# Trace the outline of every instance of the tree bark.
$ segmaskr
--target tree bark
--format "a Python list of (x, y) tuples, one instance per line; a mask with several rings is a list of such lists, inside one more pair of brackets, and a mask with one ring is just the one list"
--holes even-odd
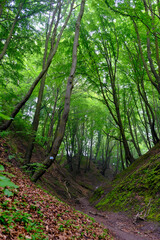
[(95, 162), (96, 162), (99, 151), (101, 143), (101, 138), (102, 136), (101, 131), (98, 131), (98, 138), (96, 148), (96, 153), (94, 158)]
[[(138, 44), (141, 56), (141, 58), (143, 62), (143, 64), (147, 74), (150, 81), (156, 89), (160, 95), (160, 86), (159, 77), (157, 77), (157, 81), (156, 81), (153, 79), (148, 67), (143, 54), (142, 46), (140, 37), (137, 25), (135, 21), (133, 19), (133, 23), (134, 25), (135, 31), (137, 35)], [(148, 40), (147, 46), (147, 50), (150, 63), (150, 67), (151, 66), (153, 67), (150, 55), (150, 44)], [(154, 70), (154, 68), (150, 69), (152, 70), (153, 73), (154, 71), (154, 75), (155, 74)], [(156, 75), (153, 76), (157, 76), (157, 73)]]
[(48, 136), (47, 149), (47, 153), (48, 153), (50, 148), (51, 138), (53, 135), (53, 127), (55, 122), (54, 119), (55, 114), (56, 110), (57, 103), (58, 99), (59, 89), (57, 88), (55, 100), (53, 109), (51, 117), (50, 127), (49, 128), (48, 134), (47, 138)]
[[(38, 96), (38, 100), (36, 105), (36, 109), (32, 125), (32, 132), (28, 146), (26, 151), (24, 165), (29, 164), (32, 156), (32, 152), (34, 147), (34, 143), (36, 136), (37, 131), (38, 129), (40, 114), (41, 106), (43, 95), (45, 84), (46, 77), (47, 71), (46, 71), (41, 80), (40, 88)], [(42, 69), (44, 69), (46, 64), (48, 47), (49, 40), (51, 33), (57, 10), (59, 6), (59, 10), (57, 20), (53, 31), (52, 38), (53, 39), (55, 39), (55, 35), (57, 31), (58, 24), (60, 19), (61, 8), (61, 4), (58, 6), (58, 4), (56, 8), (53, 12), (53, 14), (51, 22), (48, 33), (46, 33), (45, 50), (44, 49), (43, 64)], [(49, 23), (49, 18), (48, 21)], [(60, 1), (59, 2), (60, 4)]]
[(130, 132), (132, 139), (133, 144), (138, 154), (138, 156), (139, 156), (143, 155), (141, 153), (140, 147), (139, 149), (139, 144), (137, 144), (137, 143), (134, 136), (131, 123), (130, 116), (129, 112), (127, 110), (127, 115), (129, 126)]
[(81, 132), (79, 137), (77, 134), (78, 149), (78, 162), (77, 169), (77, 173), (80, 173), (80, 167), (82, 158), (83, 146), (84, 131), (85, 127), (85, 124), (84, 121), (81, 127)]
[(91, 133), (90, 146), (90, 153), (88, 165), (87, 169), (89, 172), (90, 168), (90, 167), (92, 159), (93, 151), (92, 153), (93, 149), (93, 133), (92, 126), (93, 128), (93, 123), (91, 123)]
[(61, 120), (60, 121), (58, 132), (52, 147), (52, 149), (49, 156), (44, 160), (43, 164), (45, 169), (39, 168), (37, 168), (32, 177), (32, 181), (36, 182), (45, 172), (52, 164), (55, 160), (58, 153), (58, 151), (64, 136), (66, 124), (67, 123), (70, 107), (70, 100), (73, 87), (73, 81), (76, 69), (77, 61), (77, 52), (79, 36), (80, 29), (80, 25), (82, 17), (84, 12), (85, 0), (82, 0), (80, 10), (76, 23), (75, 35), (74, 40), (72, 58), (72, 64), (70, 74), (68, 79), (66, 92), (65, 99), (64, 108)]

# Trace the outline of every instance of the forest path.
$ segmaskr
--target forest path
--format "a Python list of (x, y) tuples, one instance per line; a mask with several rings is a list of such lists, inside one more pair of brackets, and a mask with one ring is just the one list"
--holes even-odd
[(109, 212), (107, 211), (103, 212), (99, 211), (92, 206), (86, 198), (80, 198), (78, 204), (74, 208), (92, 217), (99, 223), (103, 224), (111, 233), (115, 238), (117, 240), (160, 240), (160, 225), (157, 223), (142, 221), (138, 223), (134, 223), (134, 222), (133, 218), (128, 217), (125, 213), (120, 213)]

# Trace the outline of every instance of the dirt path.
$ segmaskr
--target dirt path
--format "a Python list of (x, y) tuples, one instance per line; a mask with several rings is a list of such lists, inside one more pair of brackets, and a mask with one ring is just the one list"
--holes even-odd
[(160, 240), (160, 226), (158, 223), (154, 223), (143, 221), (138, 222), (140, 223), (135, 223), (133, 219), (125, 215), (125, 213), (123, 213), (103, 212), (98, 211), (93, 207), (91, 206), (86, 198), (80, 198), (78, 203), (75, 207), (76, 209), (85, 213), (94, 218), (97, 222), (102, 223), (105, 227), (109, 229), (109, 230), (115, 238), (115, 239), (120, 240)]

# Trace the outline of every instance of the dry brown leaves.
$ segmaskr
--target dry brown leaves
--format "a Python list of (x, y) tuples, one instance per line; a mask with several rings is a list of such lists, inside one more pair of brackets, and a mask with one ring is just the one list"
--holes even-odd
[[(8, 197), (1, 194), (0, 203), (1, 204), (0, 211), (0, 216), (4, 209), (2, 206), (5, 201), (8, 201), (7, 205), (7, 209), (11, 209), (15, 208), (14, 211), (22, 211), (31, 215), (30, 218), (34, 221), (39, 222), (43, 227), (43, 232), (47, 237), (32, 238), (32, 232), (27, 232), (25, 228), (23, 223), (13, 224), (13, 228), (8, 230), (10, 231), (6, 233), (3, 224), (0, 224), (0, 240), (15, 239), (49, 239), (49, 240), (56, 239), (64, 240), (75, 239), (113, 239), (113, 237), (109, 236), (102, 226), (92, 220), (92, 219), (78, 211), (75, 210), (71, 207), (45, 192), (32, 183), (29, 178), (22, 173), (18, 168), (13, 167), (6, 163), (6, 161), (1, 154), (0, 164), (3, 164), (7, 172), (14, 174), (15, 175), (11, 179), (19, 188), (17, 192), (15, 191), (14, 197)], [(22, 236), (21, 238), (18, 236)]]

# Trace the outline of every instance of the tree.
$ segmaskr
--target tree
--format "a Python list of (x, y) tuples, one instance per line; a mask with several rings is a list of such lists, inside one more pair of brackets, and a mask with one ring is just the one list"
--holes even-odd
[[(93, 34), (91, 38), (88, 33), (88, 38), (92, 39), (91, 41), (95, 43), (94, 47), (88, 44), (86, 46), (90, 60), (94, 67), (93, 69), (99, 82), (100, 83), (96, 83), (103, 97), (105, 105), (106, 105), (115, 123), (118, 127), (121, 134), (126, 157), (126, 161), (129, 166), (134, 160), (129, 147), (126, 136), (120, 111), (120, 105), (118, 84), (116, 84), (117, 72), (117, 67), (120, 47), (120, 43), (118, 37), (118, 33), (115, 26), (112, 18), (109, 20), (105, 20), (103, 17), (103, 12), (101, 16), (98, 11), (99, 16), (99, 20), (101, 23), (99, 30), (95, 29), (95, 34)], [(103, 25), (108, 26), (108, 30), (104, 29)], [(94, 81), (95, 77), (92, 77), (92, 81)], [(107, 71), (107, 73), (104, 72)]]
[[(23, 99), (17, 104), (10, 117), (10, 120), (6, 121), (7, 122), (0, 126), (0, 131), (5, 130), (9, 127), (12, 122), (14, 118), (21, 109), (23, 107), (30, 97), (33, 91), (39, 82), (46, 73), (51, 64), (52, 60), (55, 55), (57, 51), (60, 40), (64, 30), (66, 27), (71, 15), (73, 9), (74, 1), (75, 0), (73, 0), (70, 5), (70, 9), (68, 14), (63, 24), (60, 28), (59, 34), (58, 34), (56, 42), (55, 41), (54, 43), (60, 18), (60, 14), (58, 17), (57, 23), (56, 23), (53, 31), (53, 35), (51, 41), (51, 47), (49, 51), (47, 60), (45, 64), (43, 65), (45, 65), (42, 70), (34, 81), (32, 85), (27, 93)], [(59, 8), (59, 15), (60, 13), (61, 5), (61, 1), (59, 0), (57, 3), (57, 8)], [(47, 40), (46, 42), (47, 47), (48, 47)], [(52, 30), (52, 29), (53, 28), (49, 29)], [(54, 17), (54, 14), (53, 15)]]
[(67, 84), (65, 99), (64, 108), (63, 112), (62, 117), (59, 124), (59, 128), (53, 144), (52, 149), (49, 156), (44, 160), (43, 164), (45, 169), (37, 168), (32, 177), (32, 181), (37, 181), (45, 172), (52, 164), (55, 160), (58, 153), (58, 151), (64, 136), (66, 124), (68, 119), (68, 116), (70, 108), (70, 101), (73, 85), (73, 81), (76, 69), (77, 61), (77, 52), (79, 36), (80, 29), (80, 25), (82, 17), (84, 12), (85, 0), (82, 0), (81, 3), (80, 10), (76, 23), (75, 35), (74, 40), (72, 58), (72, 64), (70, 74), (68, 79)]
[[(55, 44), (55, 40), (56, 38), (58, 25), (60, 24), (60, 20), (62, 17), (64, 13), (63, 14), (62, 7), (63, 7), (61, 1), (59, 1), (56, 7), (56, 9), (54, 5), (50, 8), (53, 8), (53, 11), (51, 19), (50, 20), (50, 15), (47, 21), (46, 28), (47, 29), (46, 34), (45, 47), (43, 59), (43, 64), (42, 69), (44, 69), (50, 54), (49, 54), (47, 58), (47, 55), (49, 47), (49, 39), (50, 41), (50, 49), (53, 49)], [(34, 147), (34, 143), (39, 123), (40, 112), (43, 94), (44, 90), (47, 71), (46, 71), (41, 80), (40, 91), (39, 89), (38, 99), (36, 107), (36, 109), (32, 125), (32, 129), (33, 133), (29, 142), (29, 143), (25, 156), (25, 160), (24, 164), (29, 164), (32, 155), (32, 151)], [(67, 20), (68, 20), (70, 16), (72, 11), (71, 12), (70, 10)], [(52, 127), (51, 125), (50, 133), (49, 133), (51, 136)], [(56, 13), (57, 15), (57, 19), (55, 19), (56, 17)], [(52, 115), (52, 118), (54, 117), (53, 113)], [(72, 4), (71, 6), (71, 10), (72, 10)], [(53, 120), (52, 120), (52, 124), (53, 124)], [(54, 23), (54, 21), (55, 22), (55, 26)], [(56, 111), (54, 110), (53, 110), (54, 112)], [(53, 27), (54, 24), (54, 28)]]

